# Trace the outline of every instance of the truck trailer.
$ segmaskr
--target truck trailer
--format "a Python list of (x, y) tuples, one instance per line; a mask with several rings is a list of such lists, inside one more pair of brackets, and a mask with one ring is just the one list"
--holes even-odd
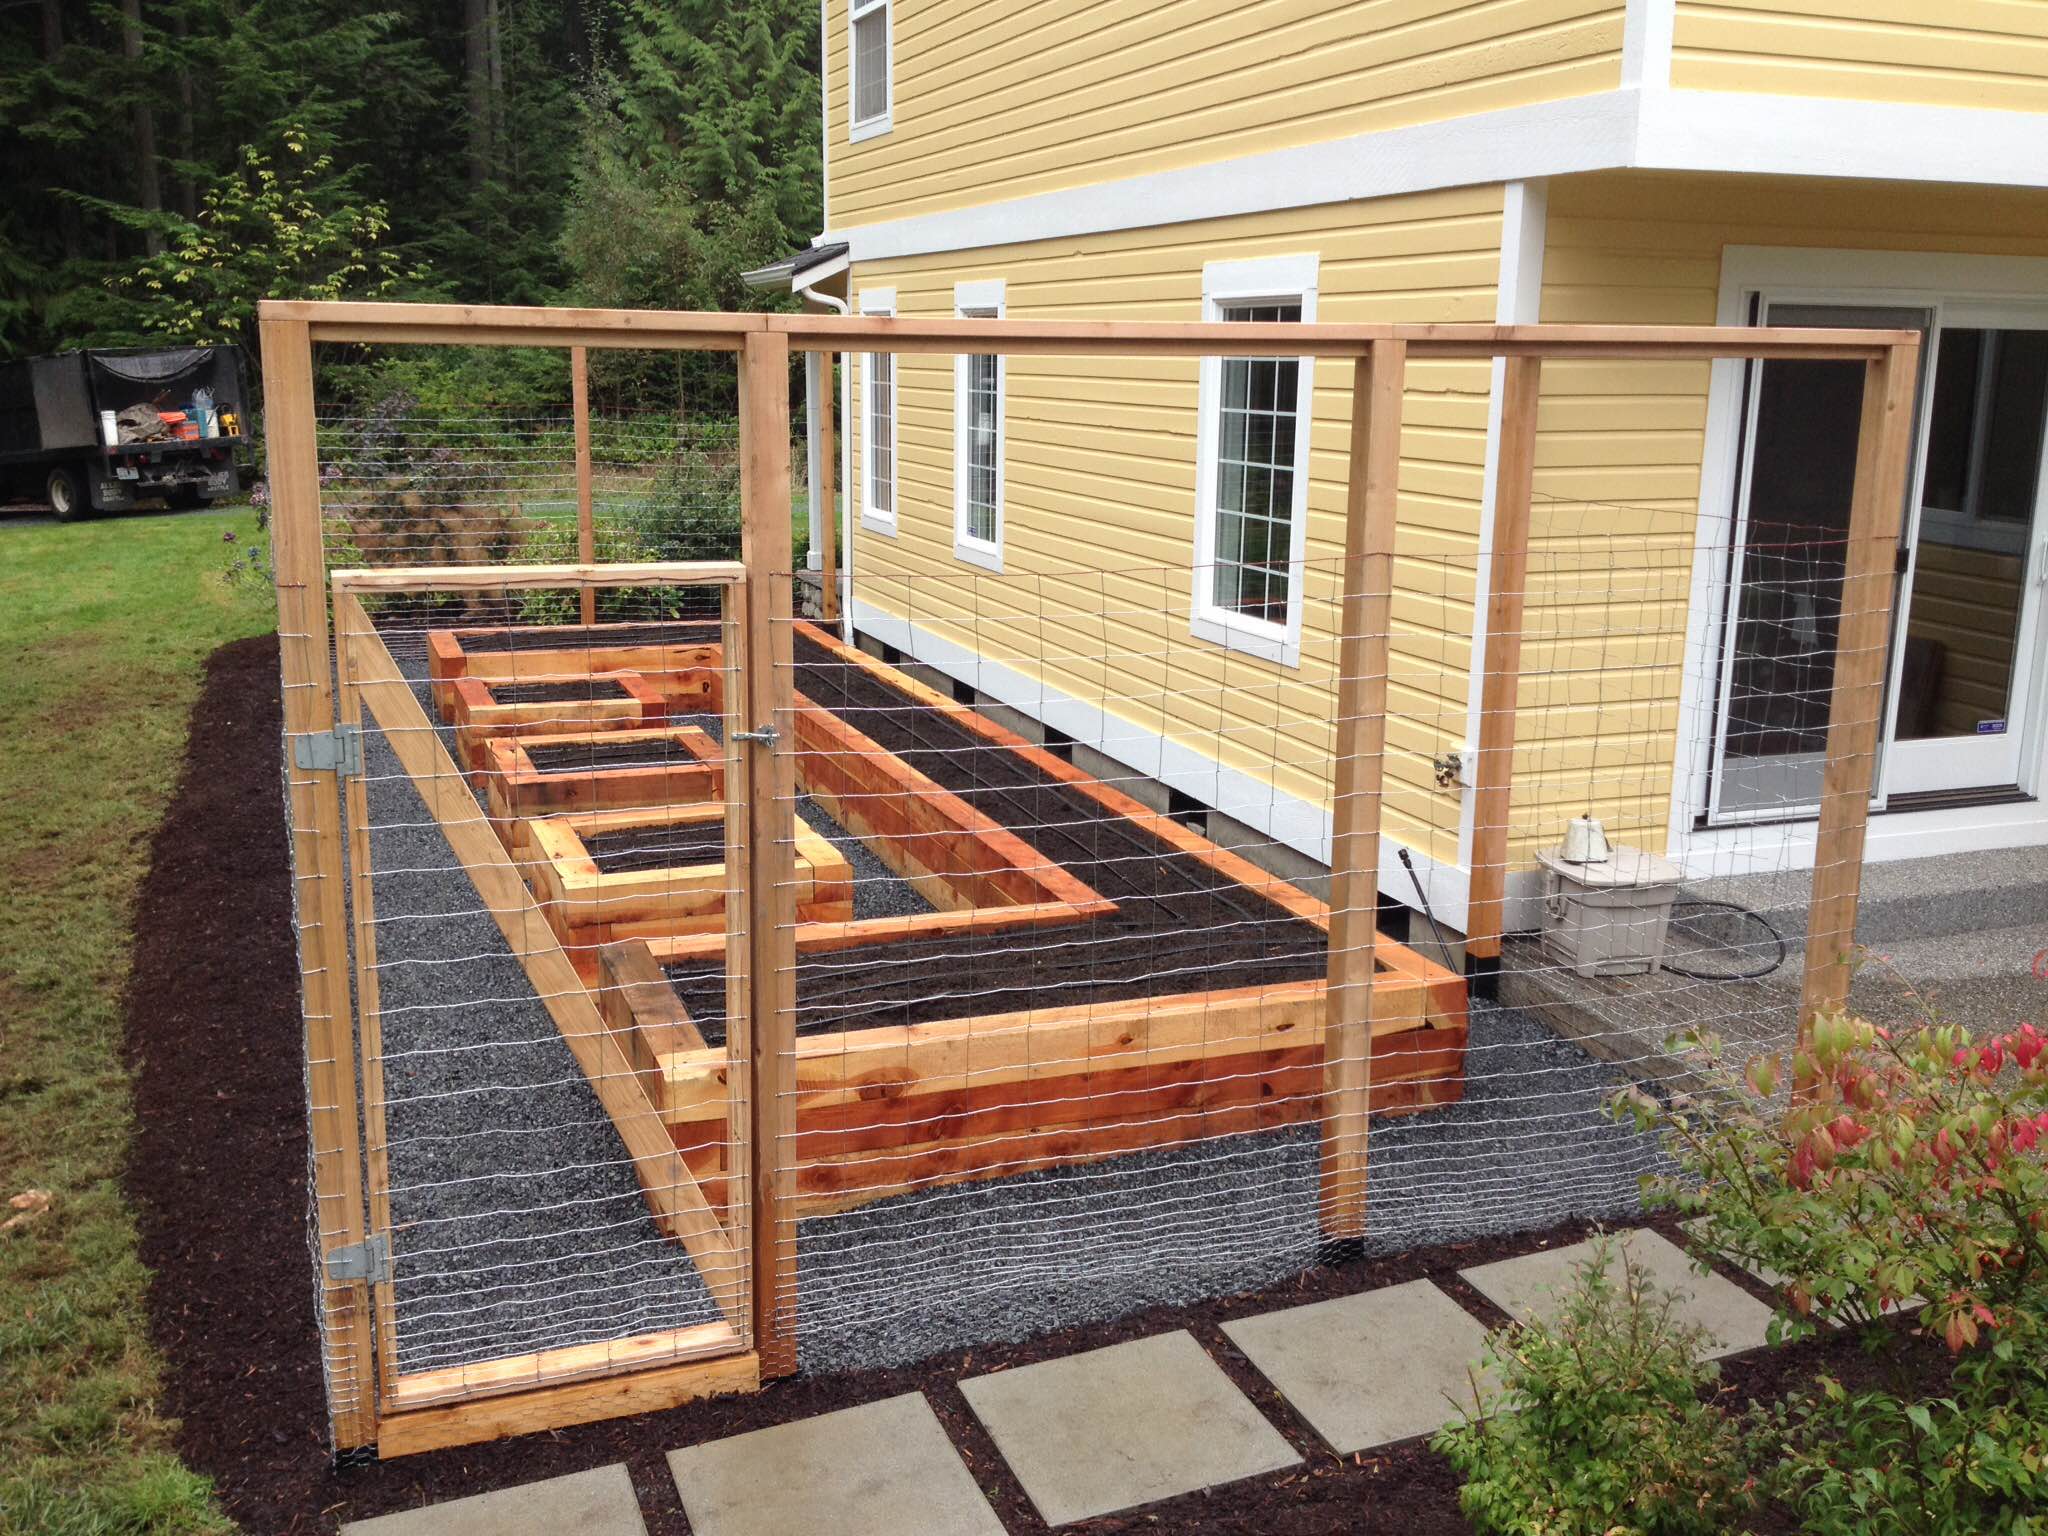
[(8, 499), (44, 499), (61, 519), (96, 511), (124, 510), (158, 497), (175, 507), (196, 507), (236, 495), (240, 486), (238, 454), (250, 443), (245, 360), (237, 346), (157, 349), (89, 349), (0, 363), (0, 481)]

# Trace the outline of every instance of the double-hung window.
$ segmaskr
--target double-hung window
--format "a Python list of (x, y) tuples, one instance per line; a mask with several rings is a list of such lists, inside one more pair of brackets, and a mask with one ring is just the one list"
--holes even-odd
[[(1203, 363), (1198, 468), (1197, 530), (1190, 630), (1198, 637), (1291, 666), (1299, 660), (1308, 478), (1313, 359), (1277, 356), (1210, 358)], [(1224, 323), (1291, 323), (1314, 319), (1317, 258), (1304, 256), (1207, 265), (1204, 276), (1206, 318)]]
[[(893, 537), (897, 529), (896, 355), (884, 352), (863, 354), (861, 372), (861, 520), (863, 527)], [(861, 292), (859, 304), (861, 315), (890, 316), (896, 312), (894, 289), (872, 289)]]
[[(958, 354), (955, 367), (955, 554), (959, 559), (995, 571), (1002, 570), (1004, 393), (1006, 370), (1001, 355), (994, 353)], [(1000, 319), (1005, 311), (1002, 281), (959, 283), (955, 290), (956, 313), (963, 319)]]
[(850, 0), (849, 21), (850, 96), (849, 137), (853, 142), (889, 131), (892, 125), (893, 91), (891, 0)]

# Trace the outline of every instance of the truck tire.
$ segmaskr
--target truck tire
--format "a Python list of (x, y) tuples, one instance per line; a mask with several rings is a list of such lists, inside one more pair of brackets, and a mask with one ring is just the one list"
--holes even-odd
[(166, 496), (168, 506), (174, 510), (192, 510), (203, 509), (211, 506), (213, 498), (197, 488), (186, 487), (174, 490)]
[(91, 509), (85, 493), (83, 478), (73, 465), (57, 465), (50, 470), (45, 487), (47, 502), (60, 521), (74, 521), (86, 515)]

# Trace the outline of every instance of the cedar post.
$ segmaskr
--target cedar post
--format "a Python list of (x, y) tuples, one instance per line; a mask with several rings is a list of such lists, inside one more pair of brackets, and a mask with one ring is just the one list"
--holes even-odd
[(1325, 1243), (1353, 1242), (1365, 1236), (1373, 991), (1393, 549), (1396, 520), (1406, 343), (1380, 340), (1354, 366), (1337, 697), (1331, 862), (1332, 878), (1327, 985), (1319, 1224)]
[[(578, 530), (579, 564), (590, 565), (595, 563), (594, 519), (588, 388), (588, 368), (587, 347), (578, 345), (570, 348)], [(585, 626), (594, 624), (596, 616), (596, 589), (585, 585), (580, 594), (580, 618)]]
[(277, 590), (296, 921), (300, 963), (317, 1237), (323, 1270), (320, 1287), (328, 1410), (334, 1443), (342, 1452), (375, 1443), (377, 1395), (368, 1287), (364, 1282), (327, 1280), (323, 1265), (335, 1251), (365, 1241), (356, 1057), (349, 981), (339, 783), (335, 770), (299, 768), (292, 759), (296, 741), (334, 730), (336, 722), (326, 601), (309, 328), (305, 322), (262, 319), (260, 325), (275, 578)]
[(1502, 940), (1518, 685), (1520, 681), (1541, 357), (1530, 355), (1505, 358), (1502, 414), (1495, 485), (1494, 518), (1490, 560), (1465, 954), (1483, 970), (1497, 969)]
[(813, 531), (813, 542), (819, 552), (823, 623), (837, 625), (840, 608), (837, 562), (838, 508), (834, 369), (835, 353), (816, 353), (818, 389), (814, 413), (819, 451), (819, 524)]
[(745, 335), (740, 358), (742, 558), (746, 571), (743, 629), (743, 672), (730, 683), (744, 691), (748, 729), (779, 731), (782, 741), (748, 741), (743, 757), (747, 844), (746, 909), (752, 1092), (753, 1332), (764, 1378), (788, 1375), (796, 1371), (796, 1239), (793, 1168), (794, 1106), (791, 1088), (795, 1046), (793, 615), (793, 556), (790, 519), (789, 343), (785, 333), (761, 331)]
[(1850, 987), (1864, 840), (1884, 701), (1892, 606), (1918, 367), (1918, 340), (1890, 347), (1885, 355), (1866, 364), (1833, 675), (1821, 804), (1819, 812), (1799, 1026), (1802, 1043), (1816, 1014), (1844, 1008)]

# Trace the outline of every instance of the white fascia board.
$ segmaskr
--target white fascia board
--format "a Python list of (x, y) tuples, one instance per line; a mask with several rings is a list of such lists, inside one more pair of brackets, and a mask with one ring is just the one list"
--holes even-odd
[(1651, 83), (1645, 57), (1645, 85), (1344, 138), (1086, 186), (825, 232), (819, 240), (847, 241), (857, 262), (1026, 243), (1443, 189), (1628, 168), (1731, 174), (1831, 177), (2048, 188), (2048, 114), (1664, 88)]
[(2048, 114), (1867, 101), (1690, 90), (1643, 91), (1633, 164), (1639, 168), (1768, 175), (1912, 181), (2048, 188)]
[(1628, 160), (1635, 123), (1634, 91), (1616, 91), (1372, 133), (1026, 197), (827, 232), (819, 241), (848, 241), (858, 262), (1174, 224), (1212, 218), (1610, 167)]

